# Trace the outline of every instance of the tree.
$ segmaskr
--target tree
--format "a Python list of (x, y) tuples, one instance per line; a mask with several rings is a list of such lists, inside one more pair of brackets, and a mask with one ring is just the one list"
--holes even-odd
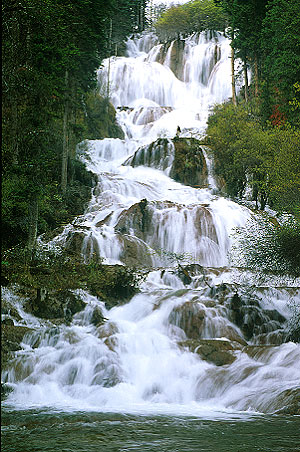
[(63, 167), (63, 175), (62, 192), (66, 192), (66, 183), (71, 179), (71, 174), (68, 170), (70, 159), (75, 152), (75, 144), (81, 138), (76, 135), (78, 112), (82, 111), (82, 94), (96, 86), (96, 70), (102, 58), (107, 55), (109, 22), (115, 6), (112, 0), (3, 0), (3, 90), (3, 143), (2, 150), (3, 172), (3, 215), (2, 220), (3, 234), (6, 245), (10, 246), (18, 241), (27, 242), (30, 250), (34, 245), (37, 232), (42, 230), (47, 220), (38, 213), (44, 212), (51, 196), (53, 205), (60, 203), (60, 213), (67, 212), (59, 199), (58, 185), (59, 166)]
[(156, 30), (159, 35), (164, 38), (171, 39), (176, 38), (181, 35), (191, 34), (195, 32), (200, 32), (204, 30), (224, 30), (225, 26), (226, 18), (222, 10), (216, 6), (212, 0), (195, 0), (185, 4), (171, 7), (165, 11), (155, 25)]
[(251, 102), (247, 104), (240, 103), (236, 108), (228, 103), (215, 107), (213, 114), (209, 117), (207, 131), (208, 139), (215, 155), (215, 165), (217, 174), (225, 179), (228, 195), (242, 197), (247, 185), (252, 188), (252, 197), (258, 207), (263, 210), (268, 203), (275, 208), (293, 213), (299, 212), (300, 200), (300, 156), (299, 152), (300, 138), (298, 129), (290, 127), (264, 129)]
[(272, 98), (271, 102), (273, 111), (270, 112), (275, 114), (276, 110), (284, 114), (289, 121), (296, 124), (299, 119), (300, 111), (294, 111), (289, 108), (289, 101), (291, 101), (294, 95), (294, 84), (299, 81), (300, 53), (300, 17), (299, 13), (300, 5), (300, 0), (291, 1), (285, 0), (271, 0), (268, 4), (265, 18), (262, 23), (262, 37), (261, 44), (264, 58), (263, 67), (264, 78), (268, 81), (269, 90), (269, 94)]
[[(231, 41), (236, 53), (236, 56), (242, 59), (244, 67), (244, 74), (248, 64), (252, 67), (254, 75), (255, 85), (255, 96), (258, 97), (259, 83), (259, 76), (261, 67), (262, 47), (262, 25), (266, 12), (266, 7), (268, 0), (250, 0), (246, 1), (242, 0), (215, 0), (216, 4), (222, 7), (227, 14), (229, 19), (229, 25), (234, 31), (234, 39)], [(245, 91), (247, 94), (247, 81), (245, 87)]]

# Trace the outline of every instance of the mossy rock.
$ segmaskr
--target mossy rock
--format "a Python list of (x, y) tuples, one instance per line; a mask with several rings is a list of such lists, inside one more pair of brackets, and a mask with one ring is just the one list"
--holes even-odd
[(274, 333), (273, 343), (278, 344), (283, 343), (284, 337), (277, 334), (277, 332), (280, 331), (287, 320), (275, 309), (271, 310), (263, 309), (261, 308), (258, 300), (253, 296), (247, 296), (243, 295), (241, 296), (235, 293), (230, 301), (229, 307), (231, 320), (238, 326), (239, 326), (247, 340), (254, 338), (257, 340), (260, 338), (261, 343), (268, 342), (271, 338), (270, 334)]
[(24, 326), (16, 326), (9, 324), (5, 324), (1, 323), (1, 361), (2, 369), (4, 369), (7, 363), (12, 356), (13, 353), (21, 348), (20, 345), (26, 333), (29, 333), (33, 330)]
[(175, 137), (173, 141), (175, 146), (175, 156), (170, 175), (175, 181), (185, 184), (201, 188), (206, 187), (208, 183), (207, 176), (207, 168), (206, 163), (199, 140), (192, 138), (183, 138)]
[(83, 120), (84, 126), (85, 127), (84, 138), (89, 139), (118, 138), (124, 139), (124, 133), (116, 121), (116, 112), (112, 104), (106, 99), (102, 97), (96, 92), (91, 92), (86, 95), (85, 103), (86, 109), (86, 115)]
[(26, 310), (38, 317), (49, 319), (64, 318), (66, 322), (69, 322), (74, 314), (84, 309), (85, 304), (80, 297), (68, 290), (53, 290), (37, 289), (35, 297), (28, 300), (25, 306)]

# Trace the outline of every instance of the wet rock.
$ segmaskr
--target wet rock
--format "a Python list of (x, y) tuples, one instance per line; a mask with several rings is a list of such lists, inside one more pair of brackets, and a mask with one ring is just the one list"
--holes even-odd
[(93, 325), (98, 326), (104, 323), (105, 319), (100, 308), (101, 307), (96, 306), (93, 311), (91, 318), (91, 322)]
[(219, 337), (226, 337), (229, 341), (237, 343), (243, 346), (245, 346), (247, 345), (247, 341), (240, 335), (236, 329), (235, 329), (230, 325), (227, 324), (220, 328), (219, 329)]
[(223, 303), (227, 300), (228, 296), (232, 291), (232, 287), (230, 284), (222, 283), (221, 284), (214, 286), (210, 287), (209, 296), (213, 297), (211, 298), (216, 298), (220, 304), (225, 304)]
[(40, 318), (53, 319), (63, 318), (67, 322), (69, 322), (74, 314), (84, 309), (85, 304), (79, 296), (68, 290), (53, 290), (37, 289), (35, 298), (30, 298), (25, 305), (26, 310), (31, 313)]
[(91, 385), (98, 385), (109, 388), (114, 386), (122, 381), (120, 377), (120, 369), (117, 363), (108, 362), (104, 360), (96, 364), (94, 371), (95, 373)]
[(174, 309), (171, 313), (169, 317), (169, 322), (175, 325), (183, 330), (189, 339), (198, 339), (201, 335), (201, 333), (204, 327), (205, 317), (205, 310), (200, 308), (199, 305), (193, 302), (188, 302)]
[(71, 252), (77, 255), (81, 254), (82, 245), (85, 234), (83, 231), (73, 231), (68, 234), (68, 236), (66, 240), (65, 248), (67, 252)]
[(183, 341), (178, 344), (183, 347), (187, 347), (190, 351), (198, 354), (201, 358), (218, 366), (228, 365), (233, 363), (236, 359), (234, 352), (236, 350), (240, 350), (241, 346), (238, 344), (233, 344), (229, 341), (212, 339), (204, 339), (200, 340), (191, 340)]
[(121, 242), (123, 250), (120, 256), (120, 260), (126, 265), (130, 267), (137, 267), (135, 266), (144, 267), (152, 267), (152, 259), (148, 249), (145, 243), (132, 236), (129, 235), (119, 236), (119, 241)]
[(17, 309), (13, 306), (13, 304), (4, 299), (2, 299), (1, 302), (1, 314), (5, 315), (9, 315), (11, 317), (15, 320), (18, 321), (22, 320), (22, 318), (19, 313)]
[(109, 321), (97, 328), (97, 335), (98, 337), (103, 339), (104, 338), (109, 337), (118, 333), (119, 332), (117, 324), (114, 322)]
[(4, 400), (9, 394), (10, 393), (14, 390), (13, 389), (9, 384), (5, 383), (2, 383), (1, 381), (1, 400)]
[(199, 264), (191, 264), (184, 266), (184, 268), (188, 273), (191, 276), (195, 276), (202, 275), (205, 271), (204, 267)]
[(184, 267), (179, 264), (178, 265), (178, 275), (184, 284), (190, 284), (192, 281), (192, 279), (186, 267)]
[(147, 166), (159, 169), (164, 170), (171, 166), (172, 162), (174, 158), (174, 154), (175, 150), (174, 145), (170, 139), (166, 138), (160, 138), (148, 145), (143, 146), (136, 151), (134, 155), (127, 160), (123, 165), (130, 165), (134, 167), (141, 166)]
[[(142, 107), (137, 110), (136, 110), (132, 119), (133, 123), (137, 125), (144, 125), (155, 122), (156, 121), (165, 114), (172, 111), (172, 107)], [(156, 141), (162, 143), (163, 143), (168, 140), (167, 139), (161, 138)], [(155, 143), (153, 143), (149, 146), (151, 146)]]
[(252, 339), (255, 344), (264, 345), (280, 345), (284, 342), (286, 342), (285, 337), (286, 339), (286, 332), (282, 329), (277, 329), (279, 330), (272, 331), (268, 333), (265, 333), (259, 334)]
[(100, 227), (104, 225), (111, 217), (112, 216), (112, 212), (110, 213), (102, 220), (97, 223), (96, 222), (96, 227)]
[(102, 339), (107, 347), (113, 352), (118, 344), (118, 339), (116, 335), (119, 331), (117, 325), (113, 322), (106, 322), (104, 325), (100, 326), (97, 330), (97, 336)]
[(205, 206), (201, 206), (197, 209), (196, 213), (195, 224), (200, 236), (209, 238), (218, 244), (218, 239), (217, 235), (214, 221), (211, 212)]
[(249, 357), (258, 361), (267, 362), (272, 354), (272, 353), (274, 349), (275, 345), (248, 345), (244, 347), (243, 347), (242, 351), (248, 355)]
[(277, 310), (264, 310), (259, 306), (259, 301), (252, 297), (242, 297), (235, 293), (231, 299), (229, 305), (230, 313), (230, 317), (233, 322), (240, 327), (247, 340), (254, 339), (257, 343), (259, 336), (265, 344), (267, 339), (274, 341), (276, 335), (276, 343), (280, 342), (283, 338), (275, 332), (281, 329), (286, 320)]
[(183, 62), (184, 54), (185, 41), (178, 39), (175, 41), (173, 41), (170, 58), (170, 68), (177, 78), (183, 81), (184, 80), (184, 76), (183, 69), (184, 71), (184, 66)]
[(2, 322), (1, 329), (1, 360), (2, 368), (5, 368), (6, 365), (13, 352), (18, 350), (21, 348), (20, 345), (25, 335), (25, 334), (29, 333), (33, 330), (24, 326), (16, 326), (9, 324), (3, 324)]
[[(298, 388), (291, 388), (293, 389), (288, 389), (283, 391), (276, 399), (276, 403), (275, 412), (276, 414), (291, 415), (300, 415), (300, 389)], [(279, 408), (280, 404), (282, 406)]]
[(152, 213), (148, 207), (148, 203), (146, 199), (142, 199), (139, 203), (135, 204), (121, 214), (115, 229), (118, 232), (122, 234), (129, 234), (132, 229), (136, 236), (141, 239), (144, 240), (147, 234), (151, 233), (153, 227), (151, 223)]
[(170, 176), (172, 178), (176, 181), (188, 185), (199, 187), (199, 188), (207, 186), (207, 168), (205, 159), (201, 148), (201, 144), (198, 140), (191, 138), (177, 138), (174, 139), (175, 151), (175, 155), (173, 164), (171, 169)]

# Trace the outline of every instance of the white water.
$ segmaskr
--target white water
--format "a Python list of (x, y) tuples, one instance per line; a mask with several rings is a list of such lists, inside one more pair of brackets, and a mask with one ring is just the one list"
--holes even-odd
[[(82, 295), (87, 304), (85, 311), (74, 316), (72, 325), (49, 329), (45, 324), (41, 326), (39, 347), (35, 347), (36, 335), (25, 337), (22, 351), (17, 352), (11, 367), (2, 377), (14, 388), (6, 403), (22, 408), (32, 406), (47, 406), (65, 409), (132, 412), (143, 413), (171, 413), (203, 416), (234, 411), (253, 411), (272, 412), (285, 406), (284, 391), (299, 388), (300, 366), (300, 347), (292, 343), (266, 347), (246, 354), (244, 334), (230, 317), (230, 302), (235, 292), (241, 290), (247, 299), (250, 291), (259, 304), (262, 319), (268, 310), (276, 310), (287, 319), (292, 316), (287, 304), (292, 289), (257, 287), (256, 275), (237, 275), (234, 270), (226, 269), (233, 228), (244, 225), (250, 214), (247, 209), (214, 194), (217, 187), (208, 164), (208, 188), (197, 189), (177, 183), (168, 177), (174, 156), (173, 138), (179, 125), (183, 136), (203, 135), (210, 106), (230, 97), (230, 75), (229, 42), (218, 33), (210, 40), (202, 34), (186, 40), (183, 58), (183, 82), (170, 70), (171, 50), (158, 62), (162, 46), (150, 35), (128, 42), (128, 56), (110, 59), (110, 99), (118, 109), (118, 119), (124, 130), (126, 140), (108, 139), (87, 142), (87, 150), (78, 149), (88, 168), (96, 174), (99, 181), (85, 215), (79, 218), (54, 240), (54, 244), (68, 243), (76, 231), (82, 235), (82, 252), (87, 260), (95, 251), (109, 263), (126, 263), (129, 243), (133, 246), (137, 264), (155, 267), (143, 284), (142, 291), (128, 303), (108, 310), (101, 301), (86, 293)], [(220, 366), (205, 360), (182, 344), (188, 338), (233, 342), (235, 362)], [(271, 344), (271, 334), (277, 335), (283, 326), (267, 318), (249, 344)], [(208, 268), (191, 274), (189, 284), (185, 286), (176, 269), (176, 259), (172, 253), (183, 254), (182, 263), (196, 263)], [(146, 198), (147, 207), (151, 220), (147, 230), (139, 229), (134, 213), (139, 207), (135, 205)], [(167, 156), (162, 145), (153, 159), (147, 157), (147, 146), (160, 137), (168, 137)], [(95, 306), (99, 307), (107, 320), (102, 326), (95, 327), (90, 321)], [(106, 91), (108, 60), (98, 74), (100, 89)], [(242, 278), (252, 282), (253, 286), (241, 289)], [(299, 304), (299, 290), (293, 292), (293, 301)], [(136, 167), (129, 166), (138, 149)], [(214, 61), (216, 45), (218, 49), (218, 61)], [(227, 284), (224, 294), (221, 289), (224, 280)]]

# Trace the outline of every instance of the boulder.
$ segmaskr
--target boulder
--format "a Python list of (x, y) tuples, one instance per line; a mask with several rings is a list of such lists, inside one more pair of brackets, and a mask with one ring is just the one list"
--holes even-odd
[(152, 212), (148, 207), (148, 202), (146, 199), (142, 199), (140, 202), (133, 205), (128, 209), (123, 212), (120, 216), (117, 224), (115, 228), (116, 231), (122, 234), (128, 234), (132, 231), (134, 231), (135, 236), (143, 240), (146, 238), (146, 234), (151, 232), (153, 226), (151, 223)]
[(96, 326), (102, 325), (104, 323), (105, 319), (102, 312), (101, 308), (99, 306), (95, 306), (91, 317), (91, 323)]
[(176, 181), (185, 184), (201, 188), (207, 186), (208, 182), (207, 175), (208, 175), (206, 161), (201, 148), (201, 144), (199, 140), (192, 138), (181, 138), (177, 137), (173, 140), (175, 148), (175, 156), (170, 173), (170, 177)]
[(169, 167), (172, 163), (174, 156), (175, 149), (172, 140), (165, 138), (160, 138), (148, 145), (143, 146), (136, 151), (134, 155), (127, 160), (123, 165), (130, 165), (134, 167), (141, 166), (147, 166), (159, 169), (164, 170)]
[(123, 235), (125, 236), (119, 237), (119, 239), (123, 246), (123, 250), (120, 256), (120, 260), (126, 265), (133, 267), (139, 266), (140, 267), (152, 267), (152, 258), (146, 245), (141, 241), (129, 235)]
[(4, 325), (2, 321), (1, 330), (1, 359), (2, 369), (5, 368), (8, 361), (12, 355), (12, 353), (20, 349), (20, 344), (24, 338), (25, 334), (32, 332), (32, 329), (24, 326), (15, 326), (11, 324), (5, 324)]
[(259, 301), (254, 298), (256, 297), (243, 295), (241, 296), (235, 293), (230, 300), (229, 305), (229, 314), (230, 318), (236, 325), (240, 327), (247, 340), (251, 339), (258, 343), (258, 338), (261, 338), (262, 343), (268, 343), (268, 339), (273, 341), (271, 343), (282, 343), (283, 337), (276, 331), (280, 331), (286, 320), (277, 310), (265, 310), (260, 307)]
[(68, 323), (74, 314), (84, 309), (85, 304), (80, 297), (69, 290), (48, 290), (40, 288), (36, 290), (36, 296), (29, 299), (25, 305), (25, 309), (40, 318), (53, 319), (63, 319)]
[(218, 366), (228, 365), (233, 363), (236, 359), (235, 350), (240, 350), (241, 348), (240, 344), (232, 343), (228, 341), (216, 339), (203, 339), (201, 340), (189, 340), (180, 342), (179, 345), (182, 347), (187, 347), (190, 351), (198, 354), (202, 359), (212, 363)]
[(117, 325), (113, 322), (106, 322), (104, 325), (100, 326), (97, 330), (97, 334), (99, 338), (103, 339), (104, 342), (107, 347), (113, 352), (118, 344), (118, 340), (116, 335), (119, 331)]
[(170, 313), (169, 320), (170, 323), (175, 325), (183, 330), (189, 339), (199, 339), (199, 338), (204, 327), (205, 319), (205, 310), (200, 308), (198, 304), (194, 302), (187, 302), (182, 305), (176, 308)]
[(157, 57), (156, 61), (160, 62), (161, 64), (165, 63), (168, 52), (169, 52), (169, 66), (172, 71), (177, 78), (182, 81), (184, 80), (184, 55), (185, 41), (178, 38), (177, 40), (166, 42), (162, 47)]

